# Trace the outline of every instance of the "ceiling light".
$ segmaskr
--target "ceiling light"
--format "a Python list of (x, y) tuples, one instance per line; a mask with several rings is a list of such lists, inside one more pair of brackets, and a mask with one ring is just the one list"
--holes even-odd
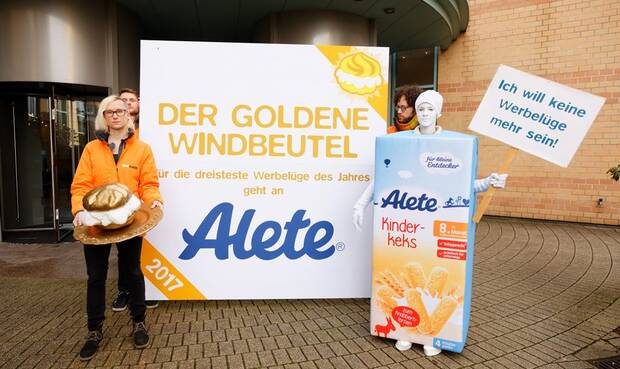
[(386, 14), (394, 14), (395, 12), (395, 8), (391, 7), (388, 7), (383, 9)]

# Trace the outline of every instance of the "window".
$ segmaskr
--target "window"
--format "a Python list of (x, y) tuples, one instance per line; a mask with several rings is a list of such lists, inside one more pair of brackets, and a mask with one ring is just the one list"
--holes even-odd
[(395, 78), (394, 88), (402, 85), (411, 84), (417, 85), (425, 89), (436, 89), (437, 63), (438, 46), (434, 48), (428, 48), (402, 51), (398, 52), (393, 55), (393, 67)]

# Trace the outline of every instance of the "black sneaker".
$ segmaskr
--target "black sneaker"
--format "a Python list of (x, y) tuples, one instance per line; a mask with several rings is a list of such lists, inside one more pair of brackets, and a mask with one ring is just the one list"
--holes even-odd
[(120, 291), (114, 300), (112, 304), (112, 309), (114, 312), (118, 312), (126, 310), (129, 302), (130, 296), (128, 292), (124, 292)]
[(145, 301), (146, 308), (153, 309), (157, 307), (158, 307), (158, 301), (148, 300)]
[(89, 331), (86, 341), (80, 351), (79, 356), (81, 360), (89, 360), (94, 356), (98, 349), (99, 344), (103, 337), (101, 329), (94, 331)]
[(134, 323), (134, 329), (133, 333), (134, 347), (137, 348), (143, 348), (147, 346), (149, 342), (149, 338), (144, 322), (137, 322), (139, 323)]

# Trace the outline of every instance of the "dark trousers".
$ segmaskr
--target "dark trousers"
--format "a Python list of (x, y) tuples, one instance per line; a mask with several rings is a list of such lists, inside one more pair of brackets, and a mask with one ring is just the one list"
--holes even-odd
[[(106, 245), (84, 245), (84, 252), (88, 276), (87, 289), (87, 304), (88, 330), (97, 330), (102, 324), (105, 318), (105, 287), (107, 276), (109, 255), (111, 248), (111, 244)], [(140, 268), (140, 261), (142, 237), (136, 237), (122, 242), (117, 243), (119, 267), (124, 264), (127, 277), (129, 293), (131, 294), (130, 309), (131, 315), (134, 322), (140, 322), (144, 321), (146, 308), (144, 300), (145, 292), (145, 288), (144, 277)]]
[[(122, 292), (129, 293), (129, 283), (130, 285), (129, 276), (129, 267), (125, 261), (124, 259), (122, 263), (119, 257), (118, 264), (118, 292)], [(116, 245), (117, 247), (118, 249), (118, 245)]]

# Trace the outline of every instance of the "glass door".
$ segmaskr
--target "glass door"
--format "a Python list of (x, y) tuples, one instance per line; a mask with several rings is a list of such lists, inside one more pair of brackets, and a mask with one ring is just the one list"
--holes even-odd
[(94, 115), (91, 111), (90, 101), (84, 98), (54, 95), (54, 120), (55, 166), (56, 170), (55, 185), (59, 239), (63, 238), (72, 231), (72, 220), (70, 187), (82, 152), (89, 139), (89, 125), (94, 123)]
[(94, 121), (100, 99), (108, 93), (106, 88), (91, 86), (42, 83), (0, 83), (0, 235), (3, 239), (21, 242), (39, 242), (60, 241), (72, 233), (72, 223), (70, 186), (81, 155), (87, 142), (94, 137)]
[(25, 95), (8, 95), (2, 94), (0, 98), (0, 152), (2, 184), (1, 188), (2, 204), (2, 229), (8, 231), (19, 231), (48, 230), (55, 228), (55, 206), (53, 182), (53, 155), (51, 137), (51, 99), (47, 96)]

